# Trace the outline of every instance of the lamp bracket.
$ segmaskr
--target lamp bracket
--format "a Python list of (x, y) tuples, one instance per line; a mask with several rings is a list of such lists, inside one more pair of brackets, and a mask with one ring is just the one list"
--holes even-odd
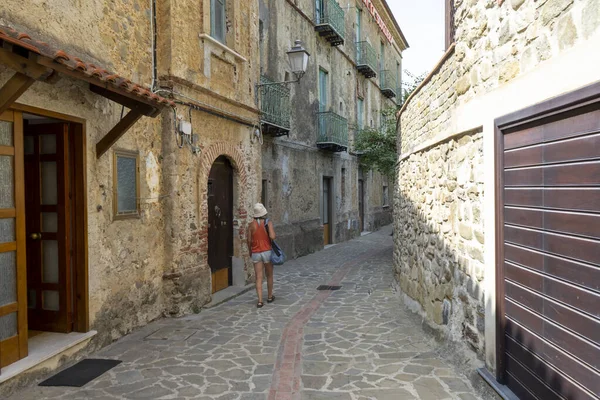
[(301, 74), (296, 74), (297, 78), (298, 79), (294, 80), (277, 82), (271, 82), (259, 84), (256, 84), (256, 87), (260, 87), (276, 85), (284, 85), (296, 83), (299, 83), (302, 77), (302, 75)]

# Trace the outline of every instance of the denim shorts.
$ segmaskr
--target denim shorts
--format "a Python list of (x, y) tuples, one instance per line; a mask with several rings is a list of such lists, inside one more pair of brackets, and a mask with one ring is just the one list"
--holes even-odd
[(254, 264), (261, 262), (266, 263), (271, 263), (271, 260), (272, 252), (270, 249), (269, 251), (258, 253), (253, 253), (251, 257)]

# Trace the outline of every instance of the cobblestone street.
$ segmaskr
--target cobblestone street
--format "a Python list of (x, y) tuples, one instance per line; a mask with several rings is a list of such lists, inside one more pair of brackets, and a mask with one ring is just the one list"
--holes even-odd
[[(422, 329), (409, 314), (392, 288), (392, 240), (390, 227), (381, 231), (290, 262), (276, 269), (275, 302), (257, 310), (254, 291), (196, 315), (174, 320), (164, 319), (138, 330), (99, 352), (95, 357), (123, 360), (122, 364), (82, 388), (34, 387), (12, 396), (13, 400), (76, 399), (208, 399), (231, 400), (335, 399), (346, 400), (380, 399), (469, 400), (479, 399), (467, 378), (439, 356), (439, 346)], [(343, 286), (340, 291), (316, 291), (322, 284)]]

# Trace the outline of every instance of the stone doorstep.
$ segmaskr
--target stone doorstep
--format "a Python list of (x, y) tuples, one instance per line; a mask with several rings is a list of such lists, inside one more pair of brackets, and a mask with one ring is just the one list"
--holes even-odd
[(2, 384), (31, 370), (49, 360), (54, 359), (59, 360), (65, 353), (79, 345), (89, 341), (97, 334), (96, 330), (85, 333), (77, 333), (73, 332), (68, 334), (45, 332), (28, 340), (28, 356), (0, 370), (0, 394)]
[(207, 309), (215, 307), (219, 305), (235, 298), (242, 295), (255, 288), (255, 284), (253, 283), (242, 287), (236, 286), (231, 286), (225, 289), (213, 294), (211, 302), (201, 308)]
[(361, 237), (364, 236), (366, 236), (372, 234), (372, 232), (370, 231), (365, 231), (361, 232)]

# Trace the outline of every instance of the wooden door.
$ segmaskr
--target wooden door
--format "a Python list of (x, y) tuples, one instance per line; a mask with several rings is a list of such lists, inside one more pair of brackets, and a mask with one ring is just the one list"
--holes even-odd
[(230, 286), (232, 282), (233, 231), (233, 168), (226, 157), (219, 157), (212, 166), (208, 184), (208, 220), (209, 224), (208, 251), (208, 260), (212, 275), (212, 293), (217, 292)]
[[(497, 131), (498, 229), (497, 235), (498, 287), (498, 355), (500, 378), (520, 399), (559, 400), (600, 400), (600, 85), (596, 85), (596, 90), (585, 89), (580, 95), (576, 93), (561, 97), (508, 117), (503, 126), (501, 122)], [(581, 107), (571, 102), (580, 97)], [(526, 126), (511, 121), (527, 121)], [(595, 92), (596, 102), (591, 102)]]
[(27, 125), (24, 132), (25, 142), (25, 157), (27, 248), (27, 271), (28, 309), (29, 329), (36, 330), (69, 333), (72, 329), (72, 277), (70, 217), (70, 197), (69, 144), (68, 140), (69, 128), (67, 123)]
[(25, 219), (25, 210), (22, 119), (21, 113), (9, 111), (0, 115), (0, 368), (9, 365), (27, 356), (27, 313)]
[(322, 201), (323, 209), (322, 216), (324, 231), (324, 245), (328, 245), (331, 244), (331, 194), (331, 178), (323, 178), (323, 196)]
[(360, 226), (360, 230), (362, 233), (365, 229), (364, 216), (364, 181), (360, 178), (358, 185), (358, 198), (359, 212)]

